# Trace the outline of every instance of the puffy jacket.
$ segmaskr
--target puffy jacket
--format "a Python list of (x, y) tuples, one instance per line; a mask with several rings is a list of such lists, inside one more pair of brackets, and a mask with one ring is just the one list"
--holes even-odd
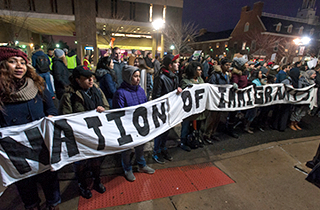
[(221, 69), (221, 67), (216, 66), (215, 65), (214, 70), (209, 78), (207, 82), (211, 84), (221, 84), (219, 85), (226, 84), (230, 84), (230, 75), (228, 74), (224, 75)]
[(117, 108), (121, 108), (133, 106), (145, 103), (146, 101), (147, 103), (147, 98), (144, 91), (140, 86), (140, 85), (135, 86), (131, 85), (124, 81), (121, 85), (119, 89), (115, 92), (114, 97), (112, 101), (113, 103), (112, 108), (113, 106), (113, 109)]
[(231, 79), (232, 83), (236, 83), (238, 86), (238, 88), (244, 88), (250, 85), (250, 82), (248, 80), (246, 75), (244, 75), (242, 71), (237, 69), (236, 70), (235, 66), (232, 72), (232, 77)]
[(68, 70), (68, 69), (61, 59), (54, 57), (53, 60), (52, 73), (54, 78), (54, 82), (56, 93), (57, 98), (60, 100), (65, 91), (65, 87), (69, 85), (70, 85), (70, 83), (69, 79), (70, 73)]
[(152, 98), (155, 99), (160, 97), (178, 88), (179, 84), (179, 80), (177, 76), (172, 72), (164, 68), (162, 68), (158, 77), (155, 78), (153, 90)]

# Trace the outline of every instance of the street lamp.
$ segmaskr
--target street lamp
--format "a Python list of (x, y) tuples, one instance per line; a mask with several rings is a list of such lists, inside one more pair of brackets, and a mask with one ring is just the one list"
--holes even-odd
[(302, 56), (305, 50), (307, 44), (308, 45), (310, 43), (311, 39), (312, 38), (306, 37), (301, 38), (303, 39), (297, 38), (292, 41), (297, 45), (299, 46), (298, 55), (301, 55)]
[(152, 24), (155, 30), (157, 30), (162, 29), (165, 23), (165, 21), (161, 19), (158, 19), (154, 21), (153, 20)]

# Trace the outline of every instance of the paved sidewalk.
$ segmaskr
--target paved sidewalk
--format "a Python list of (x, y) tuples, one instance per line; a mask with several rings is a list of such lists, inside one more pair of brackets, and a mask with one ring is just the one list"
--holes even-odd
[[(213, 155), (210, 151), (210, 146), (187, 153), (178, 148), (173, 148), (172, 151), (175, 160), (164, 165), (156, 164), (150, 164), (150, 166), (156, 169), (188, 165), (211, 162), (236, 182), (236, 183), (205, 190), (163, 198), (120, 206), (107, 208), (108, 210), (145, 209), (163, 210), (188, 209), (222, 209), (226, 210), (243, 209), (257, 209), (261, 210), (266, 209), (309, 209), (311, 210), (318, 209), (320, 205), (319, 193), (319, 189), (305, 180), (306, 174), (302, 171), (308, 171), (304, 164), (313, 157), (319, 144), (320, 136), (310, 137), (273, 142), (252, 147), (245, 149), (219, 155)], [(77, 209), (79, 199), (75, 180), (60, 181), (62, 197), (63, 199), (60, 209), (72, 210)], [(24, 208), (14, 186), (10, 186), (0, 199), (0, 209), (7, 210)], [(186, 158), (202, 151), (207, 156), (191, 159)], [(102, 172), (107, 175), (110, 171), (106, 170)], [(116, 169), (121, 176), (121, 169)]]

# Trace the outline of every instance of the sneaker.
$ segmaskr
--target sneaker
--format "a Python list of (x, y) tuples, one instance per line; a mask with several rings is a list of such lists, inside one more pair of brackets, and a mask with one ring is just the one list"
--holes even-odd
[(165, 149), (161, 151), (162, 154), (164, 159), (171, 161), (173, 160), (173, 157), (168, 153), (168, 149)]
[(164, 159), (161, 153), (155, 153), (157, 154), (153, 154), (152, 156), (154, 160), (158, 163), (162, 164), (166, 163), (164, 161)]
[(87, 199), (90, 199), (92, 196), (92, 194), (90, 190), (86, 188), (81, 187), (81, 185), (79, 185), (79, 192), (81, 196)]
[(236, 133), (235, 132), (233, 129), (229, 129), (228, 131), (227, 129), (227, 134), (234, 138), (239, 138), (239, 135)]
[(213, 142), (208, 136), (204, 136), (203, 138), (204, 142), (206, 142), (208, 144), (213, 144)]
[(148, 174), (152, 174), (156, 171), (150, 167), (146, 165), (147, 166), (141, 167), (138, 168), (138, 172), (147, 173)]
[(125, 171), (125, 176), (128, 181), (132, 182), (136, 180), (136, 179), (132, 171), (132, 170), (128, 171)]
[(182, 143), (180, 144), (180, 148), (188, 152), (192, 151), (190, 150), (192, 149), (188, 146)]
[(98, 183), (94, 183), (93, 188), (93, 189), (102, 194), (106, 191), (106, 189), (102, 183), (100, 182)]

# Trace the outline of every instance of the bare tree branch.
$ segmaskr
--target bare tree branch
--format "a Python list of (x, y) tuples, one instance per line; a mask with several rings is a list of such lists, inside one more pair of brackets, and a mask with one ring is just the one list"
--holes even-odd
[(178, 53), (182, 53), (187, 52), (191, 50), (190, 44), (194, 43), (194, 39), (198, 36), (199, 36), (198, 32), (197, 27), (194, 23), (178, 24), (180, 23), (169, 23), (168, 25), (167, 23), (165, 28), (162, 32), (165, 37), (165, 49), (168, 50), (172, 44), (178, 52)]

